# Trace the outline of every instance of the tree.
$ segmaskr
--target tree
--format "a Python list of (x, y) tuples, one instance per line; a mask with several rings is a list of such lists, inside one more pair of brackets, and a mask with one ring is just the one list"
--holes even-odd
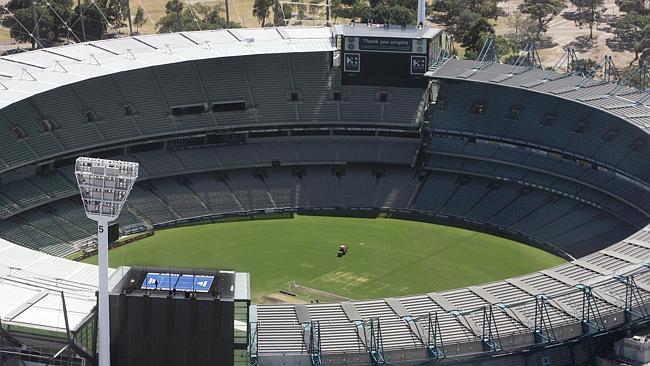
[(110, 25), (115, 28), (121, 28), (125, 26), (125, 22), (128, 14), (126, 6), (126, 2), (122, 0), (95, 0), (94, 2), (97, 7), (101, 10), (109, 24)]
[(523, 13), (529, 14), (532, 19), (536, 21), (537, 25), (536, 36), (539, 40), (540, 34), (547, 31), (547, 26), (552, 19), (562, 11), (565, 7), (563, 0), (524, 0), (522, 4), (520, 4), (518, 9)]
[(313, 19), (317, 19), (319, 16), (320, 11), (320, 7), (318, 4), (321, 2), (318, 0), (310, 0), (309, 2), (310, 4), (308, 9), (309, 9), (310, 18)]
[(497, 58), (501, 61), (505, 60), (511, 63), (519, 56), (514, 54), (520, 50), (519, 46), (512, 38), (501, 35), (495, 35), (488, 33), (481, 33), (480, 37), (476, 39), (474, 44), (468, 45), (468, 47), (465, 51), (465, 57), (468, 59), (476, 59), (483, 46), (491, 35), (493, 38), (493, 42), (494, 52)]
[[(68, 22), (72, 16), (72, 5), (71, 0), (52, 0), (47, 3), (43, 2), (37, 2), (35, 6), (36, 17), (38, 20), (38, 33), (39, 41), (42, 45), (47, 46), (54, 44), (69, 35), (66, 25), (59, 19), (59, 15), (64, 21)], [(5, 17), (2, 21), (2, 25), (10, 29), (10, 36), (20, 42), (30, 42), (35, 43), (35, 40), (30, 36), (30, 32), (34, 33), (35, 27), (31, 0), (12, 0), (5, 6), (14, 13), (14, 17)]]
[(445, 12), (445, 18), (447, 22), (451, 22), (454, 26), (459, 24), (454, 20), (464, 11), (468, 11), (479, 14), (482, 17), (497, 19), (499, 12), (498, 4), (499, 0), (439, 0), (434, 4), (433, 9), (441, 12)]
[(465, 37), (466, 33), (470, 31), (481, 20), (485, 20), (486, 23), (488, 20), (481, 16), (481, 14), (470, 10), (466, 9), (462, 11), (457, 15), (453, 19), (453, 31), (456, 35), (461, 37)]
[(522, 13), (518, 10), (514, 10), (508, 18), (507, 24), (514, 30), (514, 34), (510, 36), (521, 45), (526, 42), (533, 37), (536, 29), (536, 25), (534, 21), (527, 16)]
[(280, 4), (280, 2), (276, 1), (273, 8), (273, 20), (274, 24), (279, 26), (282, 25), (287, 25), (292, 16), (293, 10), (293, 5), (285, 3), (286, 4)]
[(649, 5), (646, 0), (616, 0), (615, 2), (621, 11), (628, 13), (632, 13), (633, 12), (642, 15), (649, 15), (650, 11)]
[(479, 18), (474, 24), (472, 28), (466, 31), (462, 38), (462, 43), (461, 45), (467, 49), (476, 51), (478, 53), (488, 35), (494, 33), (494, 29), (487, 19), (483, 18)]
[(605, 0), (571, 0), (572, 4), (577, 8), (576, 16), (576, 20), (579, 25), (586, 23), (589, 27), (590, 33), (589, 39), (593, 39), (593, 28), (595, 24), (599, 22), (606, 9), (607, 8), (602, 8)]
[(415, 24), (418, 19), (414, 10), (405, 7), (401, 5), (394, 5), (380, 4), (374, 7), (367, 7), (361, 14), (361, 21), (366, 22), (371, 20), (376, 23), (401, 24)]
[(270, 14), (270, 7), (274, 5), (275, 0), (255, 0), (252, 13), (257, 18), (260, 23), (261, 27), (265, 27), (265, 23), (268, 18)]
[(577, 59), (575, 67), (575, 71), (580, 74), (585, 75), (589, 74), (592, 70), (597, 64), (597, 60), (596, 62), (595, 60), (588, 58), (584, 59)]
[(145, 16), (143, 8), (140, 6), (138, 6), (133, 22), (136, 27), (136, 32), (139, 33), (139, 29), (145, 24)]
[(631, 65), (638, 60), (640, 64), (646, 64), (650, 59), (650, 16), (642, 14), (632, 11), (616, 20), (612, 25), (615, 31), (616, 36), (626, 48), (632, 50), (635, 54), (635, 58), (629, 63)]
[[(181, 2), (178, 5), (180, 14), (180, 26), (181, 30), (186, 31), (219, 29), (227, 27), (225, 18), (221, 16), (221, 8), (217, 5), (211, 6), (200, 3), (192, 5), (186, 5)], [(166, 15), (161, 18), (156, 24), (161, 33), (175, 31), (177, 28), (176, 5), (176, 0), (170, 0), (166, 6)], [(230, 27), (235, 28), (242, 27), (239, 23), (230, 21)]]
[[(78, 6), (74, 8), (73, 28), (72, 26), (74, 32), (80, 40), (86, 40), (90, 41), (103, 39), (105, 37), (107, 30), (107, 23), (102, 14), (89, 0), (86, 0), (81, 6), (81, 12)], [(82, 30), (81, 23), (82, 23), (79, 14), (82, 14), (84, 26)], [(83, 33), (83, 32), (85, 32), (85, 38)]]

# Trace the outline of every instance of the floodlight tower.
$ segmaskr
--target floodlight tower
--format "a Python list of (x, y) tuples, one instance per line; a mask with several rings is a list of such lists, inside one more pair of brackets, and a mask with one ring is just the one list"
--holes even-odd
[(117, 219), (138, 175), (138, 163), (82, 157), (76, 159), (75, 173), (87, 217), (97, 222), (98, 226), (99, 282), (99, 366), (110, 366), (110, 342), (108, 282), (108, 223)]

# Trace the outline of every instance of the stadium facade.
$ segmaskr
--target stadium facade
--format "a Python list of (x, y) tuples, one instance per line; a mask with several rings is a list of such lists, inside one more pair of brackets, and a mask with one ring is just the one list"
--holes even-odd
[[(597, 70), (586, 75), (536, 68), (532, 58), (513, 66), (493, 63), (485, 52), (477, 62), (450, 58), (447, 35), (436, 30), (357, 25), (352, 27), (243, 29), (141, 36), (72, 45), (0, 57), (0, 238), (0, 315), (4, 342), (17, 353), (25, 343), (67, 344), (70, 329), (76, 334), (93, 314), (96, 268), (36, 252), (64, 256), (77, 250), (97, 228), (86, 219), (74, 185), (73, 161), (82, 155), (140, 162), (140, 177), (119, 220), (124, 233), (234, 216), (303, 211), (338, 213), (386, 212), (394, 217), (441, 222), (514, 238), (570, 259), (568, 264), (516, 278), (462, 289), (397, 298), (310, 305), (253, 305), (250, 310), (250, 351), (240, 362), (264, 365), (336, 365), (401, 364), (471, 360), (500, 363), (569, 365), (589, 362), (564, 346), (645, 325), (650, 284), (646, 264), (649, 253), (650, 166), (647, 94), (625, 86), (625, 78), (594, 78)], [(63, 321), (67, 296), (76, 298), (74, 321)], [(46, 330), (48, 337), (19, 338), (25, 328)], [(77, 355), (86, 352), (88, 343), (74, 341)], [(372, 40), (391, 39), (387, 46)], [(534, 361), (526, 359), (536, 349)]]

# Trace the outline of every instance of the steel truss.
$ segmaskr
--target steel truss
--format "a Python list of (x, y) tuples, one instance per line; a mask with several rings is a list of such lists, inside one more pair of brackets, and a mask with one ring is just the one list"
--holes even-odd
[(484, 44), (478, 56), (474, 65), (473, 69), (477, 70), (481, 69), (490, 64), (498, 61), (498, 56), (496, 52), (495, 44), (493, 35), (489, 35)]
[(444, 348), (444, 344), (443, 340), (437, 312), (433, 313), (429, 312), (428, 315), (428, 321), (427, 344), (428, 354), (430, 358), (435, 359), (441, 359), (446, 357), (446, 353)]
[(544, 294), (535, 296), (535, 306), (534, 329), (534, 335), (535, 343), (549, 343), (557, 341), (557, 338), (555, 334), (548, 310), (548, 297)]
[(539, 55), (534, 42), (529, 42), (525, 47), (513, 65), (513, 67), (510, 73), (515, 75), (529, 70), (533, 68), (541, 68), (542, 66), (541, 59)]
[(647, 319), (650, 315), (645, 305), (642, 300), (641, 290), (636, 284), (633, 273), (630, 275), (620, 275), (615, 277), (617, 280), (625, 285), (625, 318), (628, 323), (638, 319)]
[(587, 82), (595, 77), (597, 73), (602, 73), (601, 78), (603, 82), (620, 82), (621, 78), (611, 56), (605, 55), (600, 61), (600, 62), (590, 69), (588, 73), (584, 75), (584, 79), (576, 87), (583, 87)]
[(617, 86), (608, 93), (608, 96), (616, 96), (627, 87), (634, 88), (645, 92), (647, 88), (650, 81), (650, 75), (648, 75), (649, 71), (646, 65), (644, 64), (630, 70), (617, 84)]
[(382, 337), (380, 319), (378, 318), (372, 318), (367, 322), (369, 323), (366, 327), (370, 330), (368, 349), (369, 353), (370, 361), (372, 365), (383, 365), (385, 362), (384, 358), (383, 345), (383, 339)]
[(490, 305), (483, 307), (482, 324), (482, 336), (483, 350), (487, 352), (497, 352), (502, 350), (498, 329), (497, 323), (494, 315), (493, 306)]
[[(571, 48), (567, 48), (566, 52), (563, 55), (549, 71), (542, 80), (553, 80), (562, 77), (574, 74), (578, 68), (578, 61), (575, 49)], [(564, 68), (563, 75), (559, 76), (558, 77), (558, 73), (562, 73), (561, 68)]]
[(445, 34), (445, 46), (439, 49), (435, 59), (430, 61), (428, 72), (434, 72), (438, 70), (442, 65), (450, 59), (454, 57), (454, 51), (453, 36), (449, 35), (450, 34)]
[[(62, 290), (60, 293), (62, 303), (62, 307), (65, 329), (65, 338), (60, 340), (62, 346), (57, 352), (53, 353), (49, 352), (45, 353), (35, 350), (37, 357), (47, 364), (59, 362), (61, 356), (71, 358), (82, 358), (86, 360), (89, 365), (97, 365), (97, 358), (95, 354), (96, 346), (93, 338), (92, 349), (88, 349), (88, 347), (80, 343), (78, 337), (79, 330), (76, 331), (70, 330), (66, 301), (64, 292)], [(6, 340), (27, 351), (32, 350), (29, 345), (25, 344), (16, 340), (9, 327), (5, 328), (0, 319), (0, 340)], [(93, 321), (92, 328), (96, 335), (96, 308), (94, 308), (89, 316), (84, 320)], [(41, 339), (41, 336), (34, 336), (33, 339)], [(26, 354), (24, 355), (33, 356), (35, 354)], [(26, 337), (22, 333), (21, 337)]]
[(258, 340), (259, 322), (250, 322), (249, 344), (250, 366), (258, 366)]
[(322, 365), (321, 348), (321, 340), (320, 325), (320, 321), (312, 321), (304, 326), (303, 332), (308, 332), (309, 343), (307, 344), (308, 348), (308, 351), (311, 363), (312, 366), (318, 366)]
[(496, 50), (494, 39), (494, 35), (489, 35), (479, 53), (473, 68), (475, 70), (479, 70), (492, 63), (499, 61), (499, 55), (497, 55)]
[(583, 334), (597, 333), (606, 330), (601, 314), (599, 310), (597, 300), (593, 292), (593, 288), (591, 286), (583, 285), (578, 285), (577, 288), (581, 290), (583, 294), (582, 298), (581, 317), (581, 322)]

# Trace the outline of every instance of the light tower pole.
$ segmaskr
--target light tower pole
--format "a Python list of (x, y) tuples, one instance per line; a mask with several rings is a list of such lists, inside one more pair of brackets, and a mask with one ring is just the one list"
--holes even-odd
[(419, 23), (416, 25), (424, 27), (426, 24), (426, 0), (418, 0), (418, 7), (417, 12), (418, 18), (417, 22)]
[(76, 159), (75, 174), (86, 214), (88, 218), (97, 222), (98, 228), (99, 278), (99, 314), (98, 318), (99, 350), (99, 366), (110, 366), (110, 328), (108, 282), (108, 223), (117, 219), (138, 175), (138, 163), (82, 157)]

